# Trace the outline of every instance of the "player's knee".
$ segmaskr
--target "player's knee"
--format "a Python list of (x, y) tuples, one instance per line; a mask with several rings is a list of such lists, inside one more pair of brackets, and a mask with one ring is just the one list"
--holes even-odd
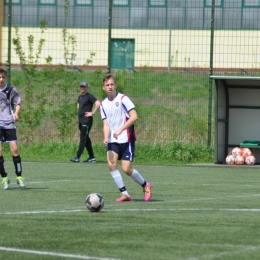
[(10, 150), (13, 156), (18, 156), (19, 155), (18, 151), (18, 147), (16, 142), (10, 142)]
[(19, 149), (11, 149), (12, 156), (16, 156), (15, 157), (19, 155), (18, 150)]
[(112, 171), (113, 171), (117, 169), (117, 164), (114, 163), (110, 161), (108, 162), (108, 166), (111, 172)]
[(122, 167), (123, 172), (129, 176), (132, 174), (133, 170), (133, 168), (131, 167)]

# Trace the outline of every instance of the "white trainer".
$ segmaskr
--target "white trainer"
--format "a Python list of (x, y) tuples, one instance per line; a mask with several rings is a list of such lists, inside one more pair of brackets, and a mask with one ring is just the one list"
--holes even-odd
[(24, 178), (22, 176), (18, 176), (17, 179), (17, 183), (21, 188), (25, 188), (26, 186), (24, 182)]
[(5, 190), (9, 189), (10, 180), (6, 177), (5, 176), (2, 180), (2, 184), (4, 185), (3, 189)]

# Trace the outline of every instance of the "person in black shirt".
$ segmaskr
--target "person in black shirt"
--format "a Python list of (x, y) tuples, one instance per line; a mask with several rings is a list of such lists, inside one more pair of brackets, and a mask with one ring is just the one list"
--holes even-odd
[(94, 96), (88, 92), (88, 83), (84, 82), (80, 82), (80, 88), (81, 94), (78, 98), (77, 106), (78, 110), (78, 125), (80, 132), (80, 138), (79, 147), (77, 153), (75, 157), (70, 159), (71, 162), (79, 162), (85, 147), (89, 155), (89, 158), (83, 162), (91, 163), (92, 162), (96, 162), (96, 159), (95, 159), (91, 141), (89, 135), (92, 125), (93, 121), (93, 117), (96, 113), (100, 107), (100, 103), (98, 99)]

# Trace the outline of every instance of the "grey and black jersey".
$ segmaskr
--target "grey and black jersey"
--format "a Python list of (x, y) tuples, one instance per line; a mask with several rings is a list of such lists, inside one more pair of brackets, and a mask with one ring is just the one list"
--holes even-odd
[(0, 128), (7, 129), (11, 129), (16, 128), (13, 115), (13, 110), (16, 105), (20, 105), (21, 101), (20, 96), (16, 88), (8, 85), (7, 85), (1, 90), (0, 91)]

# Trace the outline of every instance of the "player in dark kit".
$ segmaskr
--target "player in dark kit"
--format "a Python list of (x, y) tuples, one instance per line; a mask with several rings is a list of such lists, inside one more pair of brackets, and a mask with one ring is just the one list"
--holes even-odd
[[(94, 96), (88, 92), (88, 83), (84, 82), (80, 82), (80, 88), (81, 94), (78, 98), (77, 108), (78, 108), (78, 125), (80, 132), (80, 140), (79, 147), (77, 153), (75, 157), (70, 159), (71, 162), (79, 162), (82, 154), (84, 150), (85, 147), (88, 152), (89, 156), (88, 160), (82, 161), (88, 163), (92, 162), (96, 162), (96, 159), (95, 159), (91, 141), (89, 135), (92, 125), (93, 121), (93, 117), (96, 113), (100, 107), (100, 103), (98, 99)], [(94, 105), (94, 110), (93, 108)]]
[(19, 121), (19, 117), (20, 105), (21, 102), (19, 94), (16, 88), (5, 83), (6, 81), (6, 77), (7, 73), (5, 69), (0, 68), (0, 173), (2, 177), (2, 183), (5, 190), (9, 189), (10, 180), (8, 179), (4, 164), (4, 160), (2, 148), (2, 143), (5, 142), (9, 143), (9, 145), (12, 155), (15, 168), (15, 172), (17, 176), (17, 183), (21, 188), (25, 188), (24, 178), (22, 176), (22, 169), (21, 158), (18, 151), (16, 131), (16, 127), (15, 122)]

